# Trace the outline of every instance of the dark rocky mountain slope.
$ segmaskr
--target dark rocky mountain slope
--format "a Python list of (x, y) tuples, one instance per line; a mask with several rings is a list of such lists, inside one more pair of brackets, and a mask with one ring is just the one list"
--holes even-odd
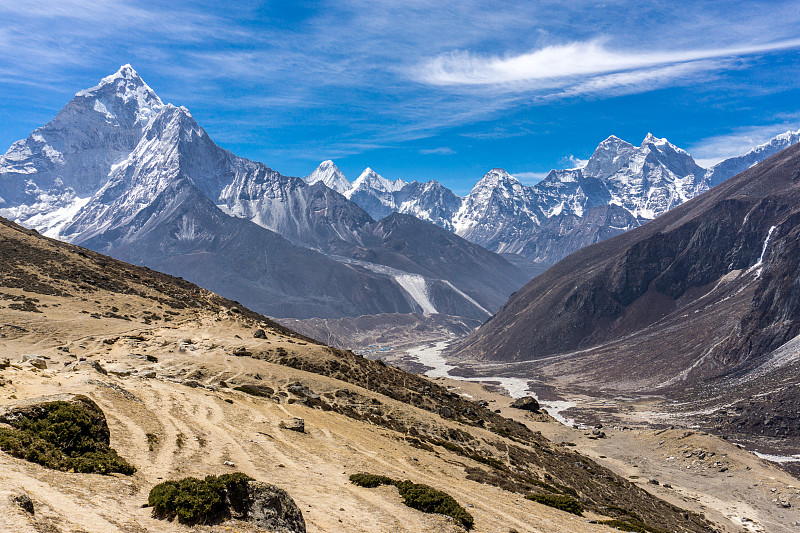
[(458, 346), (455, 352), (459, 357), (508, 361), (534, 360), (557, 354), (590, 349), (607, 357), (607, 365), (662, 378), (667, 382), (682, 370), (687, 372), (681, 379), (706, 377), (741, 371), (757, 363), (758, 359), (800, 333), (797, 275), (800, 223), (800, 147), (793, 146), (639, 228), (574, 253), (519, 290), (490, 321)]

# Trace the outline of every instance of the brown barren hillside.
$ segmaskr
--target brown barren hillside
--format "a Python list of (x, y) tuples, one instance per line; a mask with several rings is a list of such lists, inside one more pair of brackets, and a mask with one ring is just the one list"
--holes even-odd
[[(474, 517), (475, 531), (610, 531), (601, 521), (641, 522), (657, 530), (700, 532), (714, 529), (701, 516), (664, 501), (567, 446), (555, 444), (522, 423), (503, 416), (422, 377), (316, 343), (190, 283), (49, 239), (5, 221), (0, 226), (0, 358), (0, 404), (59, 394), (83, 394), (98, 404), (107, 418), (112, 447), (136, 468), (134, 475), (103, 475), (56, 471), (0, 452), (0, 529), (11, 531), (186, 531), (186, 526), (153, 518), (146, 504), (149, 490), (160, 481), (238, 471), (286, 490), (302, 511), (309, 531), (458, 531), (462, 526), (441, 515), (424, 513), (403, 505), (394, 487), (367, 489), (349, 483), (351, 473), (369, 472), (426, 484), (448, 493)], [(581, 517), (524, 498), (530, 494), (579, 502), (584, 510)], [(255, 531), (254, 526), (239, 522), (196, 526), (200, 531)], [(8, 498), (24, 492), (32, 499), (35, 513), (30, 515)], [(304, 419), (304, 432), (284, 429), (281, 423), (294, 416)]]

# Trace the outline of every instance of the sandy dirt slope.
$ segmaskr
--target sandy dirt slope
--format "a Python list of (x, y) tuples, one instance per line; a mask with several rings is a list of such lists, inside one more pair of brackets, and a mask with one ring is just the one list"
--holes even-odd
[[(310, 532), (334, 531), (377, 532), (459, 531), (461, 527), (441, 516), (420, 513), (403, 505), (394, 488), (363, 489), (347, 482), (351, 472), (370, 471), (430, 484), (451, 494), (475, 516), (476, 531), (497, 532), (609, 531), (607, 527), (588, 523), (595, 516), (578, 517), (528, 501), (520, 495), (464, 479), (464, 466), (472, 461), (446, 452), (433, 454), (410, 446), (392, 431), (296, 403), (277, 403), (218, 386), (221, 379), (228, 383), (247, 380), (279, 389), (297, 381), (318, 393), (338, 390), (345, 383), (251, 358), (230, 355), (236, 348), (279, 347), (289, 350), (327, 350), (267, 327), (267, 339), (253, 339), (252, 323), (226, 309), (219, 313), (178, 312), (167, 322), (160, 320), (148, 324), (115, 318), (91, 318), (91, 311), (113, 304), (121, 314), (139, 314), (143, 305), (153, 305), (138, 298), (117, 296), (108, 301), (102, 296), (68, 305), (59, 297), (37, 296), (40, 313), (0, 309), (2, 356), (10, 358), (11, 365), (0, 373), (5, 383), (0, 389), (0, 403), (55, 393), (74, 392), (88, 395), (100, 405), (108, 417), (113, 447), (139, 469), (134, 476), (106, 476), (57, 472), (0, 453), (0, 531), (127, 532), (152, 531), (189, 531), (186, 526), (153, 519), (145, 504), (150, 487), (163, 480), (238, 470), (287, 490), (301, 508)], [(437, 416), (394, 401), (394, 415), (429, 418), (431, 423), (446, 423)], [(23, 490), (33, 499), (37, 513), (30, 518), (8, 499)], [(280, 421), (292, 416), (305, 418), (306, 434), (279, 429)], [(19, 361), (25, 353), (47, 356), (47, 369), (41, 370)], [(253, 528), (242, 524), (197, 527), (205, 531), (246, 531)], [(104, 376), (88, 364), (96, 360), (109, 374)], [(147, 361), (146, 355), (156, 356), (158, 362)]]

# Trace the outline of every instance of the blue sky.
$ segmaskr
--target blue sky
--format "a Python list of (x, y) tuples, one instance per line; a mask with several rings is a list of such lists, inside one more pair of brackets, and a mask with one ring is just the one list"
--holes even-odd
[(695, 2), (492, 2), (465, 0), (451, 2), (339, 0), (332, 2), (161, 2), (0, 0), (0, 145), (5, 148), (51, 118), (78, 90), (89, 87), (129, 62), (164, 101), (186, 106), (218, 144), (290, 175), (307, 175), (322, 159), (333, 159), (352, 180), (368, 165), (388, 178), (435, 179), (463, 194), (488, 170), (499, 165), (530, 184), (552, 168), (571, 167), (571, 160), (587, 158), (598, 143), (612, 133), (637, 145), (649, 131), (689, 150), (702, 165), (743, 151), (787, 129), (800, 129), (800, 10), (796, 1)]

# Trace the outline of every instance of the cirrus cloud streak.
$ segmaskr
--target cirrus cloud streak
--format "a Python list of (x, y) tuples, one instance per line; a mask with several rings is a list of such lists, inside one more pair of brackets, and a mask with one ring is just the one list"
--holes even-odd
[(558, 79), (587, 77), (713, 59), (728, 58), (800, 48), (800, 39), (725, 48), (650, 52), (632, 52), (612, 50), (607, 47), (605, 38), (547, 46), (523, 54), (503, 56), (482, 56), (464, 51), (456, 51), (442, 54), (418, 66), (415, 73), (416, 78), (430, 85), (447, 86), (471, 86), (504, 85), (510, 88), (528, 88), (532, 83), (542, 87), (552, 87)]

